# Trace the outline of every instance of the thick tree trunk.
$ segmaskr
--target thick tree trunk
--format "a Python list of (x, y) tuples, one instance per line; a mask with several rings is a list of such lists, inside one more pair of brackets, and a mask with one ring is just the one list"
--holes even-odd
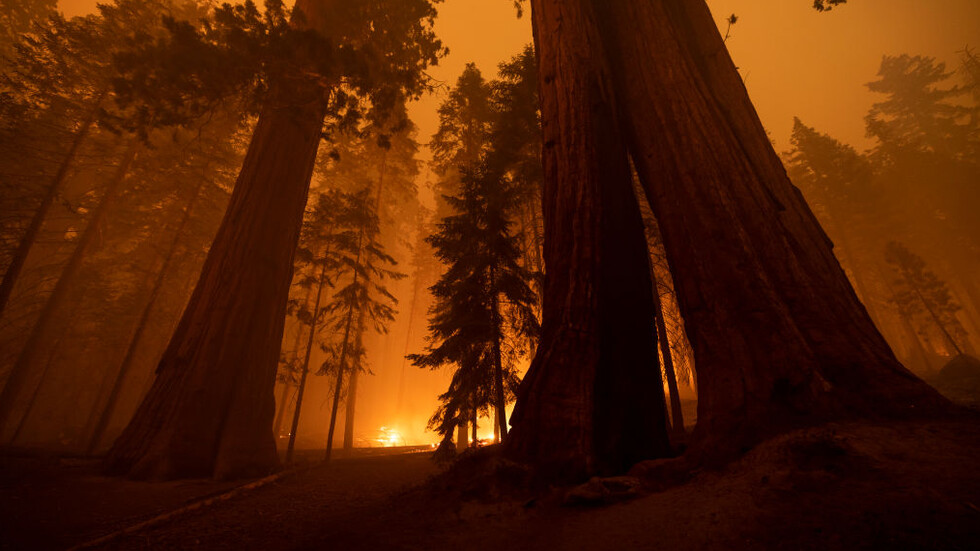
[(715, 452), (737, 451), (778, 429), (846, 411), (906, 413), (944, 405), (944, 400), (900, 365), (862, 307), (832, 252), (832, 247), (797, 189), (790, 182), (769, 141), (703, 0), (605, 2), (591, 0), (602, 16), (606, 51), (612, 64), (621, 116), (643, 185), (659, 223), (698, 368), (699, 416), (696, 437)]
[(463, 418), (463, 412), (458, 413), (460, 420), (457, 424), (456, 431), (457, 434), (456, 439), (456, 449), (457, 453), (461, 453), (465, 451), (468, 446), (467, 428), (467, 424)]
[(325, 92), (320, 86), (302, 80), (294, 82), (281, 82), (259, 119), (226, 213), (207, 258), (200, 279), (167, 350), (158, 367), (156, 381), (134, 417), (105, 460), (107, 472), (143, 478), (169, 478), (211, 476), (219, 478), (258, 476), (279, 468), (272, 426), (274, 411), (274, 386), (294, 257), (326, 107)]
[(76, 281), (83, 262), (90, 252), (103, 228), (108, 210), (114, 203), (139, 148), (139, 142), (133, 139), (111, 178), (100, 201), (62, 272), (52, 292), (46, 301), (26, 343), (8, 377), (0, 397), (0, 430), (4, 429), (13, 413), (21, 409), (21, 391), (33, 376), (38, 358), (47, 349), (45, 345), (50, 340), (52, 328), (57, 321), (57, 312), (71, 292), (81, 292), (76, 286)]
[(191, 218), (196, 203), (201, 195), (205, 180), (201, 180), (183, 211), (182, 216), (160, 268), (151, 287), (151, 291), (138, 320), (133, 334), (130, 339), (126, 353), (113, 379), (104, 403), (101, 397), (93, 410), (93, 415), (84, 434), (89, 435), (84, 447), (90, 455), (97, 449), (114, 414), (123, 385), (131, 369), (138, 350), (159, 296), (181, 241), (184, 236), (184, 231)]
[(2, 315), (9, 300), (16, 282), (54, 201), (63, 189), (70, 168), (73, 164), (81, 144), (87, 139), (89, 132), (97, 117), (106, 93), (102, 91), (95, 101), (95, 105), (75, 132), (73, 139), (53, 178), (16, 249), (9, 265), (0, 284), (0, 315)]
[(665, 455), (668, 451), (665, 407), (658, 367), (648, 257), (638, 206), (633, 192), (625, 148), (619, 138), (610, 91), (593, 61), (602, 54), (593, 14), (587, 2), (550, 0), (532, 1), (542, 114), (544, 172), (543, 207), (545, 223), (544, 252), (546, 267), (542, 333), (536, 355), (520, 389), (505, 450), (514, 458), (531, 461), (558, 477), (578, 477), (597, 472), (620, 472), (638, 461)]

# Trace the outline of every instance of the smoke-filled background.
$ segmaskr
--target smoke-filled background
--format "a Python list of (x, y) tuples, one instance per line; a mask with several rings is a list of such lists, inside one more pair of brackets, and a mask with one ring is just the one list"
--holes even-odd
[[(836, 245), (836, 251), (863, 302), (902, 362), (927, 378), (958, 352), (975, 352), (980, 344), (979, 215), (956, 209), (976, 198), (976, 176), (963, 163), (976, 163), (976, 151), (960, 147), (954, 130), (923, 125), (912, 130), (902, 121), (920, 116), (941, 124), (967, 124), (976, 106), (978, 69), (970, 48), (980, 43), (980, 4), (973, 0), (855, 0), (829, 13), (816, 13), (807, 2), (714, 0), (708, 3), (776, 149)], [(23, 349), (34, 345), (32, 378), (16, 398), (14, 422), (6, 423), (3, 438), (23, 445), (70, 448), (107, 446), (123, 427), (150, 383), (152, 372), (187, 301), (235, 180), (248, 131), (219, 116), (197, 131), (150, 136), (150, 148), (137, 153), (106, 129), (82, 147), (70, 182), (47, 222), (0, 327), (5, 373), (24, 357)], [(435, 30), (451, 52), (428, 72), (439, 84), (434, 93), (406, 106), (412, 125), (392, 133), (390, 148), (379, 148), (372, 137), (323, 145), (312, 189), (367, 193), (378, 211), (377, 241), (395, 262), (385, 288), (397, 299), (384, 332), (364, 332), (362, 372), (358, 380), (354, 445), (433, 444), (439, 439), (425, 428), (450, 380), (448, 370), (419, 369), (405, 355), (424, 351), (431, 300), (428, 290), (444, 268), (423, 241), (446, 210), (441, 198), (446, 177), (429, 145), (441, 128), (440, 109), (463, 84), (459, 77), (478, 68), (486, 82), (498, 78), (497, 66), (518, 56), (531, 40), (529, 17), (516, 18), (513, 3), (506, 0), (448, 0), (440, 5)], [(279, 437), (288, 437), (298, 364), (304, 356), (311, 297), (316, 294), (316, 242), (299, 255), (282, 350), (284, 374), (277, 387)], [(63, 266), (70, 262), (87, 218), (100, 211), (96, 182), (109, 181), (122, 163), (146, 183), (143, 189), (121, 190), (102, 232), (91, 237), (93, 252), (78, 267), (71, 298), (62, 302), (36, 343), (28, 342)], [(321, 447), (327, 438), (338, 343), (326, 339), (312, 347), (297, 444), (301, 448)], [(32, 152), (6, 151), (9, 183), (38, 165), (46, 174), (57, 171), (56, 163), (45, 157), (45, 143), (71, 141), (64, 133), (53, 138), (40, 133), (27, 142)], [(929, 89), (952, 91), (940, 103), (964, 108), (957, 112), (901, 104), (910, 73), (919, 70)], [(675, 304), (664, 301), (677, 351), (682, 396), (693, 399), (693, 376)], [(65, 17), (91, 14), (96, 1), (60, 1)], [(24, 217), (9, 194), (5, 210), (14, 229)], [(128, 363), (126, 380), (115, 385), (112, 366)], [(901, 153), (911, 140), (922, 146), (919, 156)], [(493, 423), (483, 418), (479, 437), (492, 437)], [(69, 115), (84, 121), (84, 108), (65, 106)], [(523, 230), (530, 244), (534, 219), (529, 213)], [(307, 221), (317, 219), (315, 195), (311, 195)], [(108, 420), (92, 413), (114, 401)], [(520, 373), (528, 366), (526, 354), (515, 367)], [(114, 385), (123, 388), (118, 398), (110, 398)], [(932, 300), (918, 301), (920, 293), (933, 293)], [(134, 346), (134, 332), (146, 325)], [(166, 279), (156, 280), (165, 265)]]

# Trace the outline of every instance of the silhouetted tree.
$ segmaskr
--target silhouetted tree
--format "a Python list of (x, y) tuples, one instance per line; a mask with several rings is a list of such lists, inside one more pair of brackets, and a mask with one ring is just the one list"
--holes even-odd
[(934, 272), (928, 270), (924, 261), (898, 242), (891, 242), (886, 246), (885, 257), (887, 262), (899, 276), (895, 294), (892, 298), (904, 315), (911, 317), (924, 314), (939, 332), (957, 355), (965, 352), (959, 342), (965, 338), (965, 332), (955, 314), (961, 307), (954, 299), (946, 285)]
[[(617, 404), (596, 404), (582, 391), (594, 380), (594, 363), (584, 352), (601, 349), (600, 341), (589, 337), (590, 322), (611, 302), (600, 295), (595, 303), (576, 293), (593, 282), (594, 257), (605, 270), (612, 260), (587, 232), (605, 217), (632, 217), (635, 207), (609, 207), (588, 192), (590, 185), (608, 189), (619, 182), (630, 193), (628, 171), (615, 165), (629, 150), (661, 230), (698, 372), (699, 415), (692, 450), (696, 457), (719, 458), (738, 452), (774, 432), (841, 411), (905, 414), (943, 406), (944, 400), (900, 365), (861, 305), (832, 252), (831, 245), (797, 189), (789, 181), (756, 114), (707, 6), (702, 1), (622, 2), (540, 0), (531, 2), (536, 30), (545, 150), (546, 283), (542, 342), (519, 395), (509, 447), (510, 456), (542, 463), (583, 464), (588, 471), (595, 453), (570, 434), (588, 434), (596, 418), (635, 402), (630, 388), (616, 394)], [(666, 453), (666, 448), (649, 448), (637, 454), (620, 448), (611, 455), (619, 470), (636, 458)], [(564, 324), (587, 334), (577, 351), (569, 337), (553, 338)], [(648, 320), (636, 325), (652, 327), (652, 305), (644, 301), (637, 307)], [(616, 235), (642, 237), (642, 222)], [(627, 342), (628, 349), (654, 348), (646, 342)], [(651, 425), (631, 434), (657, 434)], [(548, 406), (565, 397), (562, 412)], [(645, 389), (662, 389), (657, 376)], [(620, 436), (627, 430), (621, 425), (608, 430)], [(556, 355), (557, 346), (578, 353)], [(609, 368), (621, 374), (626, 366)]]
[[(346, 196), (344, 209), (351, 214), (344, 226), (349, 235), (348, 245), (338, 251), (341, 263), (335, 281), (347, 280), (347, 284), (338, 288), (324, 310), (330, 317), (329, 326), (341, 337), (337, 347), (336, 374), (325, 456), (327, 460), (331, 459), (338, 406), (341, 399), (345, 377), (348, 383), (347, 399), (350, 403), (357, 388), (352, 384), (355, 372), (365, 371), (363, 340), (367, 331), (382, 333), (387, 331), (388, 324), (394, 319), (396, 299), (387, 289), (386, 282), (403, 278), (404, 274), (391, 269), (396, 263), (379, 242), (379, 221), (376, 213), (377, 201), (368, 187), (358, 193)], [(349, 450), (352, 440), (345, 436), (345, 449)]]
[(495, 413), (495, 422), (504, 438), (507, 433), (505, 406), (511, 400), (519, 380), (514, 365), (529, 349), (530, 342), (537, 336), (538, 323), (534, 313), (536, 297), (530, 287), (533, 274), (521, 265), (521, 247), (511, 228), (519, 190), (502, 176), (500, 168), (485, 166), (463, 171), (461, 195), (444, 198), (456, 212), (438, 224), (438, 231), (427, 239), (448, 269), (431, 289), (436, 301), (430, 312), (429, 343), (426, 353), (409, 356), (416, 366), (433, 369), (454, 365), (455, 369), (450, 388), (440, 397), (442, 404), (430, 423), (443, 438), (460, 425), (468, 424), (474, 410), (488, 411), (492, 407)]
[(209, 26), (175, 23), (173, 36), (161, 43), (141, 45), (152, 63), (138, 64), (127, 81), (129, 89), (161, 99), (163, 115), (173, 106), (208, 107), (222, 91), (247, 86), (266, 92), (258, 96), (259, 117), (229, 208), (208, 257), (198, 285), (158, 370), (158, 377), (135, 417), (105, 459), (108, 472), (146, 477), (212, 476), (222, 478), (255, 475), (277, 469), (278, 459), (271, 429), (274, 415), (274, 386), (294, 254), (325, 116), (354, 117), (365, 99), (380, 113), (404, 96), (417, 94), (424, 86), (423, 69), (443, 51), (431, 31), (435, 10), (428, 0), (374, 0), (356, 3), (299, 1), (290, 25), (279, 3), (269, 3), (261, 14), (253, 5), (222, 6)]

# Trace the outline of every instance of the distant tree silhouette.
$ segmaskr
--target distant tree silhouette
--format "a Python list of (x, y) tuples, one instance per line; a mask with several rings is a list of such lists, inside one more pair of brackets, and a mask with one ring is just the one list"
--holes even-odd
[(946, 341), (957, 355), (965, 352), (960, 343), (966, 336), (965, 331), (956, 317), (956, 312), (962, 308), (952, 296), (946, 284), (933, 272), (928, 270), (922, 258), (908, 250), (905, 246), (897, 242), (889, 242), (885, 252), (886, 261), (895, 271), (898, 276), (895, 294), (892, 298), (903, 314), (909, 316), (925, 316), (943, 336)]
[[(346, 230), (345, 245), (337, 250), (339, 266), (335, 276), (338, 287), (324, 310), (330, 318), (329, 326), (341, 338), (336, 346), (336, 381), (334, 387), (325, 458), (331, 459), (338, 406), (343, 392), (345, 377), (348, 385), (347, 398), (349, 404), (356, 390), (355, 381), (356, 373), (366, 370), (363, 362), (365, 351), (363, 341), (367, 331), (386, 332), (389, 323), (394, 320), (396, 299), (387, 289), (386, 282), (403, 278), (403, 274), (392, 269), (396, 263), (379, 241), (379, 221), (376, 211), (376, 198), (369, 187), (357, 193), (345, 195), (343, 211), (347, 213), (341, 226)], [(352, 437), (345, 435), (345, 451), (352, 446)], [(348, 407), (348, 420), (353, 415)]]

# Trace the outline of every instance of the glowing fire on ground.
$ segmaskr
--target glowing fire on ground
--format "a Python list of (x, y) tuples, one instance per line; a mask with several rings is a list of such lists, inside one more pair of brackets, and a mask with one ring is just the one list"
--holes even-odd
[(380, 447), (386, 447), (405, 446), (405, 440), (399, 432), (392, 428), (383, 426), (378, 429), (378, 435), (375, 441)]

